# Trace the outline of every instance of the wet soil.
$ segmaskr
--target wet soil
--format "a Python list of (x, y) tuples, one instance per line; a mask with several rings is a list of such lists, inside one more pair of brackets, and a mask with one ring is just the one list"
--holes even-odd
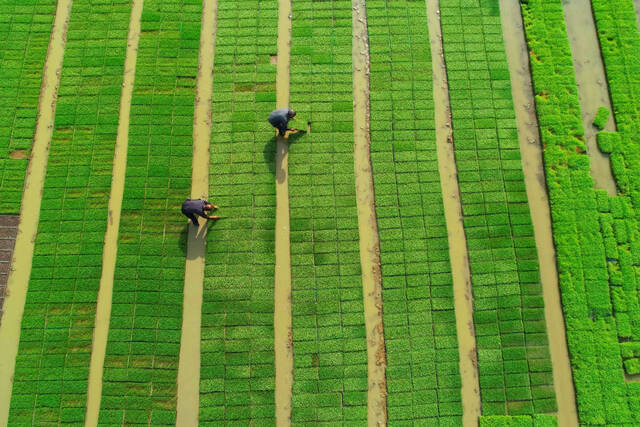
[[(291, 284), (290, 226), (289, 209), (288, 166), (288, 144), (285, 138), (277, 136), (276, 149), (276, 207), (274, 305), (274, 333), (275, 367), (276, 374), (275, 383), (276, 422), (277, 426), (289, 426), (291, 422), (293, 371), (292, 323), (291, 306), (292, 301)], [(289, 105), (290, 78), (289, 73), (292, 22), (291, 17), (292, 9), (291, 0), (278, 0), (278, 27), (276, 71), (276, 108), (283, 108)]]
[[(602, 60), (599, 42), (595, 27), (590, 0), (562, 0), (567, 30), (571, 47), (575, 73), (577, 83), (587, 150), (590, 160), (591, 176), (593, 177), (596, 188), (605, 189), (610, 196), (616, 196), (616, 187), (608, 154), (602, 153), (597, 146), (596, 135), (598, 131), (593, 125), (593, 120), (599, 108), (603, 106), (612, 111), (607, 80)], [(604, 130), (609, 131), (616, 131), (613, 113), (609, 118)]]
[(354, 134), (354, 163), (359, 232), (366, 333), (367, 339), (368, 373), (368, 424), (379, 426), (386, 425), (387, 419), (386, 355), (383, 322), (382, 281), (380, 259), (380, 246), (377, 222), (370, 150), (370, 136), (369, 129), (370, 119), (369, 86), (369, 46), (365, 0), (352, 0), (353, 41), (352, 46), (353, 68)]
[(558, 405), (558, 420), (560, 426), (577, 426), (578, 422), (574, 389), (566, 338), (565, 326), (559, 290), (555, 251), (552, 234), (550, 210), (545, 178), (542, 151), (536, 114), (527, 47), (524, 32), (519, 0), (500, 0), (500, 7), (502, 26), (510, 74), (526, 188), (536, 242), (545, 307), (545, 317), (549, 341), (553, 371), (555, 392)]
[(0, 319), (1, 321), (2, 310), (11, 263), (13, 255), (13, 251), (18, 229), (19, 215), (0, 215)]
[(455, 160), (447, 74), (443, 51), (439, 1), (427, 1), (427, 12), (433, 65), (436, 137), (438, 160), (448, 235), (449, 249), (453, 280), (457, 335), (460, 360), (460, 371), (462, 387), (463, 427), (476, 427), (481, 413), (481, 404), (477, 363), (477, 351), (473, 315), (473, 296), (471, 284), (467, 245), (463, 225), (462, 211)]

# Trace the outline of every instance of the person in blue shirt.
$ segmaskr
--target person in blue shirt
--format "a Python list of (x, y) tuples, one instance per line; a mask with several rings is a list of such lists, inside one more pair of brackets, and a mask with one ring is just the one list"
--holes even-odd
[(291, 119), (295, 120), (296, 112), (288, 107), (280, 109), (277, 109), (271, 112), (268, 119), (269, 123), (277, 129), (278, 129), (279, 135), (286, 138), (286, 132), (289, 131), (296, 130), (288, 128), (288, 123)]
[(200, 199), (190, 199), (188, 197), (182, 205), (182, 213), (189, 218), (192, 222), (194, 226), (198, 227), (199, 225), (198, 220), (196, 215), (200, 216), (206, 219), (216, 220), (221, 218), (218, 216), (209, 216), (204, 212), (207, 211), (218, 209), (218, 206), (216, 206), (207, 201)]

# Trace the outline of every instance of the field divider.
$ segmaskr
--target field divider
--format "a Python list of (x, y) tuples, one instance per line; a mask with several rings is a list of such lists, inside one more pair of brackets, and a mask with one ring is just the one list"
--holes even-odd
[(119, 114), (118, 127), (113, 161), (112, 180), (108, 209), (108, 220), (105, 235), (102, 259), (102, 269), (98, 294), (96, 314), (89, 374), (85, 426), (90, 427), (97, 426), (102, 392), (102, 380), (111, 311), (113, 284), (117, 252), (119, 228), (127, 159), (129, 124), (132, 94), (134, 85), (138, 44), (141, 31), (141, 16), (143, 8), (143, 0), (132, 0), (132, 8), (130, 18)]
[(500, 0), (501, 20), (510, 74), (526, 188), (533, 225), (539, 263), (544, 302), (545, 315), (553, 372), (553, 379), (558, 407), (557, 417), (560, 426), (578, 426), (578, 419), (573, 380), (568, 351), (565, 324), (559, 288), (556, 254), (552, 233), (551, 214), (545, 179), (542, 148), (536, 114), (529, 62), (529, 56), (525, 37), (519, 0)]
[(473, 297), (467, 244), (463, 225), (462, 208), (455, 159), (447, 72), (444, 56), (440, 18), (440, 0), (426, 0), (427, 14), (432, 57), (437, 153), (448, 236), (450, 259), (452, 271), (457, 334), (460, 359), (460, 372), (462, 387), (463, 427), (476, 427), (481, 413), (481, 405), (477, 358), (477, 350), (473, 317)]
[(603, 189), (611, 196), (615, 196), (617, 192), (616, 184), (611, 167), (610, 156), (599, 149), (596, 139), (597, 130), (592, 123), (599, 108), (605, 106), (611, 113), (604, 129), (611, 132), (617, 131), (609, 92), (609, 88), (600, 49), (600, 45), (594, 19), (590, 0), (573, 0), (562, 2), (566, 27), (571, 48), (575, 76), (577, 83), (584, 134), (584, 138), (590, 162), (590, 171), (596, 188)]
[(2, 346), (0, 353), (0, 425), (7, 425), (11, 398), (16, 357), (20, 338), (21, 323), (31, 271), (35, 241), (39, 220), (42, 194), (46, 172), (49, 149), (53, 132), (57, 95), (62, 68), (69, 20), (73, 0), (58, 0), (49, 44), (44, 66), (33, 145), (26, 176), (21, 203), (20, 220), (7, 284), (6, 295), (0, 325), (0, 342)]
[[(199, 414), (199, 393), (201, 360), (200, 349), (203, 291), (206, 249), (207, 221), (200, 220), (199, 227), (189, 225), (187, 256), (185, 264), (185, 277), (182, 330), (177, 382), (177, 426), (198, 426)], [(217, 0), (203, 0), (203, 6), (195, 103), (194, 110), (192, 176), (191, 197), (207, 200), (209, 188), (209, 153), (212, 119), (213, 70), (217, 22)]]
[(640, 30), (640, 0), (633, 0), (635, 9), (636, 19), (638, 26), (639, 32)]
[[(275, 235), (274, 317), (275, 385), (276, 423), (279, 426), (291, 426), (293, 374), (292, 311), (291, 307), (292, 299), (289, 203), (288, 174), (288, 144), (285, 138), (278, 136), (277, 140), (275, 164), (276, 168), (276, 212)], [(292, 22), (291, 18), (292, 10), (291, 0), (279, 0), (277, 49), (276, 108), (286, 108), (289, 104), (290, 82), (290, 55)]]
[(369, 97), (370, 89), (369, 78), (370, 64), (366, 6), (364, 0), (352, 0), (353, 41), (352, 46), (353, 68), (353, 94), (354, 164), (360, 247), (360, 259), (361, 263), (368, 364), (368, 399), (367, 408), (368, 426), (386, 425), (387, 419), (386, 355), (383, 322), (382, 280), (380, 256), (380, 245), (375, 206), (375, 198), (370, 150), (370, 102)]

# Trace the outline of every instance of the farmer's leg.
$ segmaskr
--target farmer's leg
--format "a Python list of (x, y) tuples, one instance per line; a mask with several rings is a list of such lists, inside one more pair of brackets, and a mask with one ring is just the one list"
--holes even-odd
[(191, 219), (192, 222), (194, 226), (198, 227), (199, 225), (199, 223), (196, 215), (192, 213), (191, 213), (187, 215), (189, 219)]

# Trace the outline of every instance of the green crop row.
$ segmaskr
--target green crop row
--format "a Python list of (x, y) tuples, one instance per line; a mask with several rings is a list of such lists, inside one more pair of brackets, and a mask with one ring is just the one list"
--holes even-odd
[[(176, 382), (181, 331), (187, 228), (179, 207), (190, 192), (192, 148), (194, 85), (198, 64), (198, 44), (184, 34), (200, 33), (201, 2), (197, 0), (172, 1), (166, 0), (146, 0), (144, 4), (141, 34), (137, 54), (136, 72), (130, 119), (128, 152), (113, 292), (110, 324), (105, 361), (99, 424), (135, 424), (174, 425), (176, 415)], [(173, 55), (162, 54), (166, 46), (178, 51)], [(146, 27), (151, 21), (156, 27)]]
[(353, 155), (353, 136), (351, 42), (352, 36), (351, 1), (321, 2), (305, 0), (293, 2), (291, 56), (291, 105), (298, 113), (298, 120), (291, 125), (304, 129), (307, 121), (311, 122), (312, 132), (297, 139), (290, 137), (289, 172), (294, 376), (292, 411), (292, 422), (298, 424), (331, 422), (338, 423), (367, 422), (367, 362), (363, 307)]
[[(31, 275), (22, 323), (22, 331), (15, 372), (9, 424), (37, 424), (82, 423), (84, 419), (87, 383), (98, 288), (101, 274), (103, 241), (107, 220), (107, 212), (116, 129), (100, 129), (99, 124), (117, 122), (130, 8), (127, 1), (114, 2), (107, 13), (87, 0), (76, 0), (73, 10), (83, 12), (71, 13), (68, 31), (67, 50), (62, 69), (55, 126), (50, 149)], [(92, 72), (96, 67), (76, 63), (72, 60), (92, 50), (85, 45), (90, 36), (86, 29), (93, 27), (107, 27), (115, 30), (100, 42), (102, 46), (112, 46), (114, 54), (107, 54), (103, 49), (97, 78)], [(67, 119), (64, 112), (79, 105), (92, 112), (81, 122)], [(91, 93), (78, 88), (85, 86), (92, 86)]]
[(3, 46), (0, 59), (0, 213), (19, 213), (26, 168), (34, 134), (41, 81), (41, 75), (49, 42), (49, 37), (56, 8), (56, 0), (41, 0), (26, 2), (19, 0), (11, 0), (3, 2), (0, 20), (0, 40)]
[(536, 248), (524, 182), (508, 68), (502, 37), (499, 6), (496, 0), (442, 0), (441, 5), (443, 39), (450, 94), (455, 152), (474, 299), (474, 322), (477, 344), (479, 381), (483, 415), (526, 415), (555, 412), (556, 406)]
[[(214, 71), (209, 200), (220, 207), (221, 220), (209, 226), (202, 311), (200, 398), (200, 423), (204, 425), (237, 424), (275, 425), (275, 388), (273, 312), (275, 202), (275, 141), (273, 129), (266, 119), (274, 106), (274, 101), (260, 97), (267, 92), (275, 96), (276, 66), (270, 64), (269, 53), (275, 53), (277, 41), (277, 3), (263, 0), (221, 1), (218, 8)], [(257, 46), (261, 49), (244, 49)]]
[(381, 249), (383, 316), (387, 362), (387, 410), (390, 424), (460, 425), (462, 412), (460, 388), (459, 359), (447, 233), (440, 183), (435, 135), (432, 65), (425, 3), (421, 1), (396, 1), (376, 0), (367, 2), (371, 70), (370, 79), (371, 101), (371, 156), (375, 188), (376, 209)]
[[(594, 189), (584, 141), (577, 87), (572, 68), (572, 57), (564, 22), (563, 8), (560, 1), (529, 0), (522, 8), (526, 34), (530, 55), (536, 106), (544, 150), (545, 170), (550, 200), (560, 286), (580, 422), (586, 425), (638, 424), (640, 384), (625, 381), (622, 355), (626, 354), (633, 361), (639, 354), (634, 352), (633, 342), (618, 342), (629, 340), (625, 331), (622, 336), (618, 332), (627, 328), (629, 318), (622, 309), (626, 304), (625, 293), (630, 285), (635, 287), (634, 275), (628, 273), (632, 263), (629, 257), (629, 231), (632, 237), (637, 231), (627, 229), (623, 219), (634, 209), (624, 192), (627, 185), (619, 173), (615, 153), (611, 157), (618, 188), (623, 194), (614, 198)], [(612, 144), (612, 153), (618, 149)]]

